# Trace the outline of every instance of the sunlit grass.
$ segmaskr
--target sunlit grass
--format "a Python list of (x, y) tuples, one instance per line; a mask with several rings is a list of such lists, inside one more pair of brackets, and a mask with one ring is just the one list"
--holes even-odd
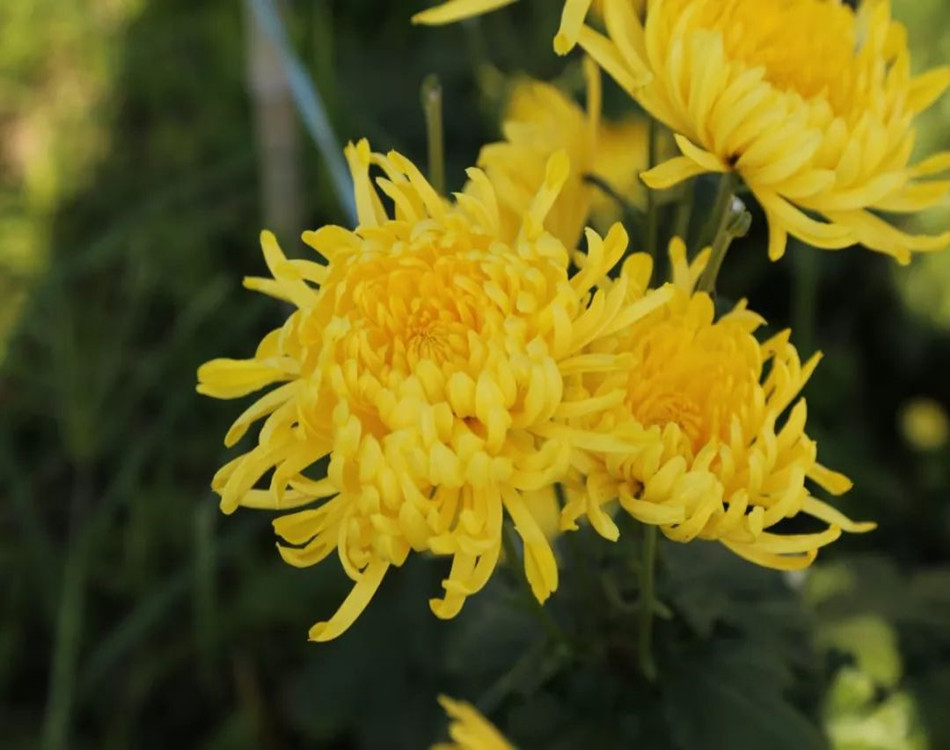
[(132, 20), (142, 4), (137, 0), (90, 0), (84, 3), (63, 3), (56, 0), (33, 0), (0, 4), (0, 202), (0, 359), (33, 280), (47, 267), (50, 250), (49, 224), (58, 208), (78, 191), (108, 148), (109, 95), (116, 72), (115, 42), (123, 27)]

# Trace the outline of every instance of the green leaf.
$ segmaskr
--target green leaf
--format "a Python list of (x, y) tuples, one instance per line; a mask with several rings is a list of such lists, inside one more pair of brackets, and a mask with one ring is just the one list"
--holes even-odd
[(828, 625), (820, 632), (819, 641), (822, 645), (853, 655), (857, 663), (857, 667), (882, 687), (895, 688), (902, 677), (902, 665), (895, 632), (885, 621), (878, 617), (870, 616), (857, 616), (850, 619)]
[(789, 683), (789, 676), (781, 662), (762, 650), (740, 642), (721, 642), (706, 644), (679, 654), (679, 660), (663, 674), (665, 712), (677, 746), (683, 750), (819, 750), (828, 746), (819, 728), (785, 698), (783, 688)]

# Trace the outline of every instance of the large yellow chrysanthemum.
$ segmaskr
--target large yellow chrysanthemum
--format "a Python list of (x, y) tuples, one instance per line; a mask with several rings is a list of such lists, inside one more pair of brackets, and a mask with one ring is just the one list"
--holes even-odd
[(449, 732), (452, 742), (434, 745), (432, 750), (515, 750), (512, 746), (490, 722), (470, 704), (453, 700), (445, 696), (439, 696), (439, 702), (452, 721)]
[[(786, 330), (759, 344), (753, 333), (765, 322), (742, 304), (716, 321), (713, 302), (707, 294), (692, 291), (709, 254), (706, 250), (689, 268), (681, 240), (670, 244), (675, 293), (669, 302), (625, 331), (592, 342), (591, 353), (629, 358), (623, 371), (584, 374), (571, 385), (572, 397), (596, 399), (602, 393), (624, 392), (624, 401), (614, 407), (572, 420), (576, 428), (609, 436), (636, 447), (624, 454), (582, 450), (574, 452), (574, 467), (586, 481), (572, 492), (563, 513), (562, 528), (574, 528), (576, 519), (585, 514), (599, 534), (616, 540), (619, 530), (602, 506), (618, 499), (622, 508), (642, 523), (659, 525), (667, 537), (682, 543), (696, 538), (718, 540), (749, 561), (783, 570), (808, 566), (819, 548), (835, 540), (842, 531), (869, 531), (874, 525), (853, 523), (836, 510), (811, 495), (806, 479), (837, 495), (851, 488), (850, 480), (816, 463), (816, 444), (805, 435), (806, 403), (797, 396), (819, 361), (817, 355), (802, 365)], [(653, 264), (647, 254), (634, 254), (624, 264), (621, 276), (631, 304), (646, 292)], [(777, 523), (802, 512), (828, 523), (826, 531), (810, 534), (781, 535), (767, 531)]]
[[(247, 409), (228, 432), (226, 445), (234, 445), (255, 421), (266, 418), (255, 447), (224, 466), (212, 481), (226, 513), (240, 506), (285, 510), (317, 504), (274, 520), (282, 557), (293, 566), (314, 565), (336, 550), (355, 587), (334, 616), (311, 629), (312, 640), (329, 640), (346, 630), (370, 601), (389, 567), (402, 565), (411, 550), (454, 557), (443, 598), (430, 602), (435, 615), (448, 619), (487, 582), (498, 560), (503, 517), (507, 512), (524, 541), (526, 575), (539, 602), (557, 587), (558, 573), (552, 550), (521, 495), (558, 482), (568, 470), (570, 450), (583, 447), (619, 448), (610, 436), (587, 436), (560, 423), (564, 417), (599, 408), (605, 399), (567, 399), (564, 381), (588, 370), (620, 366), (616, 355), (590, 358), (582, 352), (592, 338), (627, 326), (666, 300), (669, 289), (627, 305), (623, 288), (591, 293), (626, 250), (626, 236), (619, 224), (603, 239), (590, 231), (584, 269), (570, 277), (567, 249), (541, 226), (569, 173), (568, 159), (562, 151), (550, 159), (546, 175), (513, 242), (501, 241), (496, 192), (482, 171), (468, 170), (474, 187), (451, 203), (437, 194), (413, 164), (399, 154), (372, 154), (365, 140), (346, 151), (354, 180), (360, 227), (353, 231), (330, 225), (303, 237), (328, 263), (286, 259), (268, 232), (261, 239), (271, 279), (248, 279), (247, 286), (287, 301), (296, 308), (282, 327), (265, 337), (253, 359), (216, 359), (199, 368), (199, 392), (218, 398), (238, 398), (274, 384), (281, 384)], [(371, 164), (385, 172), (375, 183), (396, 209), (390, 218), (370, 177)], [(328, 456), (325, 477), (308, 476)], [(266, 488), (257, 486), (271, 470)]]
[(589, 0), (568, 0), (556, 48), (563, 53), (577, 42), (652, 115), (672, 129), (683, 154), (642, 175), (652, 188), (666, 188), (700, 173), (737, 171), (763, 208), (770, 227), (769, 257), (782, 256), (789, 233), (819, 248), (840, 248), (857, 242), (906, 262), (912, 252), (939, 249), (950, 243), (950, 231), (936, 236), (909, 235), (882, 219), (877, 212), (915, 212), (937, 204), (946, 196), (950, 181), (921, 179), (950, 169), (950, 151), (909, 165), (914, 140), (913, 117), (931, 105), (950, 83), (950, 66), (912, 77), (904, 28), (890, 18), (889, 0), (864, 0), (857, 12), (838, 0), (652, 0), (642, 22), (628, 0), (603, 0), (607, 37), (580, 23), (590, 4)]
[(587, 113), (556, 86), (530, 79), (518, 82), (512, 90), (503, 123), (504, 141), (486, 145), (480, 152), (478, 164), (488, 175), (497, 192), (503, 236), (514, 238), (519, 231), (522, 219), (544, 179), (547, 161), (556, 151), (565, 150), (570, 158), (571, 173), (545, 221), (545, 228), (570, 248), (576, 247), (586, 224), (593, 214), (596, 224), (607, 226), (620, 217), (621, 210), (616, 201), (584, 179), (591, 174), (606, 183), (618, 194), (634, 202), (640, 194), (639, 172), (648, 165), (648, 144), (646, 122), (641, 118), (631, 117), (619, 122), (606, 122), (601, 119), (601, 82), (599, 69), (589, 58), (583, 65), (587, 82)]

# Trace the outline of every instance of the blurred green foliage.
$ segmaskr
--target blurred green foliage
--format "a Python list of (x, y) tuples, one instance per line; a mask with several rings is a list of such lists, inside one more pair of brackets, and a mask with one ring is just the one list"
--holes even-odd
[[(7, 748), (420, 748), (445, 732), (435, 697), (440, 691), (476, 702), (523, 747), (823, 748), (822, 723), (838, 750), (950, 747), (950, 502), (950, 446), (922, 453), (901, 439), (897, 415), (907, 399), (925, 395), (950, 408), (950, 332), (918, 314), (940, 308), (921, 288), (950, 299), (949, 254), (896, 273), (888, 261), (855, 249), (832, 255), (798, 248), (774, 266), (761, 253), (763, 221), (726, 262), (723, 294), (745, 297), (777, 326), (793, 324), (802, 347), (829, 353), (809, 388), (810, 419), (825, 462), (855, 477), (857, 487), (842, 503), (851, 516), (878, 520), (877, 533), (840, 542), (807, 582), (805, 600), (779, 575), (751, 567), (714, 547), (662, 545), (660, 595), (675, 617), (657, 623), (658, 686), (636, 675), (628, 592), (612, 590), (602, 574), (630, 557), (582, 534), (600, 565), (591, 571), (567, 544), (559, 549), (567, 572), (553, 613), (574, 640), (551, 652), (532, 613), (511, 604), (518, 588), (504, 573), (452, 623), (437, 622), (425, 606), (444, 572), (442, 564), (417, 560), (389, 579), (369, 610), (345, 637), (328, 645), (306, 645), (307, 626), (332, 611), (348, 584), (332, 562), (301, 572), (279, 562), (265, 513), (220, 517), (207, 483), (224, 456), (220, 443), (233, 408), (194, 396), (194, 369), (211, 355), (242, 356), (281, 318), (278, 306), (240, 289), (240, 277), (260, 271), (256, 140), (245, 82), (245, 15), (233, 0), (31, 0), (0, 4), (0, 335), (12, 334), (0, 377), (0, 746)], [(418, 90), (425, 73), (437, 72), (445, 86), (449, 185), (457, 187), (481, 144), (496, 136), (502, 71), (561, 77), (564, 64), (548, 52), (556, 19), (548, 0), (526, 0), (477, 24), (440, 29), (412, 28), (407, 19), (423, 1), (299, 0), (287, 4), (291, 33), (344, 139), (362, 136), (421, 160), (426, 150)], [(922, 60), (950, 60), (944, 0), (899, 4)], [(308, 226), (341, 220), (321, 164), (308, 143), (303, 160)], [(920, 135), (932, 147), (947, 146), (948, 98)], [(700, 205), (709, 205), (714, 185), (700, 183)], [(623, 98), (608, 90), (609, 107), (623, 107)]]

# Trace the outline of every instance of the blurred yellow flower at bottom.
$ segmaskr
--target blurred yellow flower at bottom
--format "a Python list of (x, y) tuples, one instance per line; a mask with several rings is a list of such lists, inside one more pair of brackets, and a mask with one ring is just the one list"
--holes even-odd
[(446, 696), (440, 696), (439, 701), (452, 721), (449, 728), (451, 743), (441, 743), (433, 746), (432, 750), (514, 750), (514, 746), (510, 744), (490, 722), (486, 719), (472, 706), (465, 702), (456, 701)]
[(900, 428), (905, 439), (913, 448), (923, 451), (935, 451), (946, 445), (950, 434), (950, 420), (942, 406), (934, 400), (929, 398), (917, 398), (905, 403), (900, 416)]

